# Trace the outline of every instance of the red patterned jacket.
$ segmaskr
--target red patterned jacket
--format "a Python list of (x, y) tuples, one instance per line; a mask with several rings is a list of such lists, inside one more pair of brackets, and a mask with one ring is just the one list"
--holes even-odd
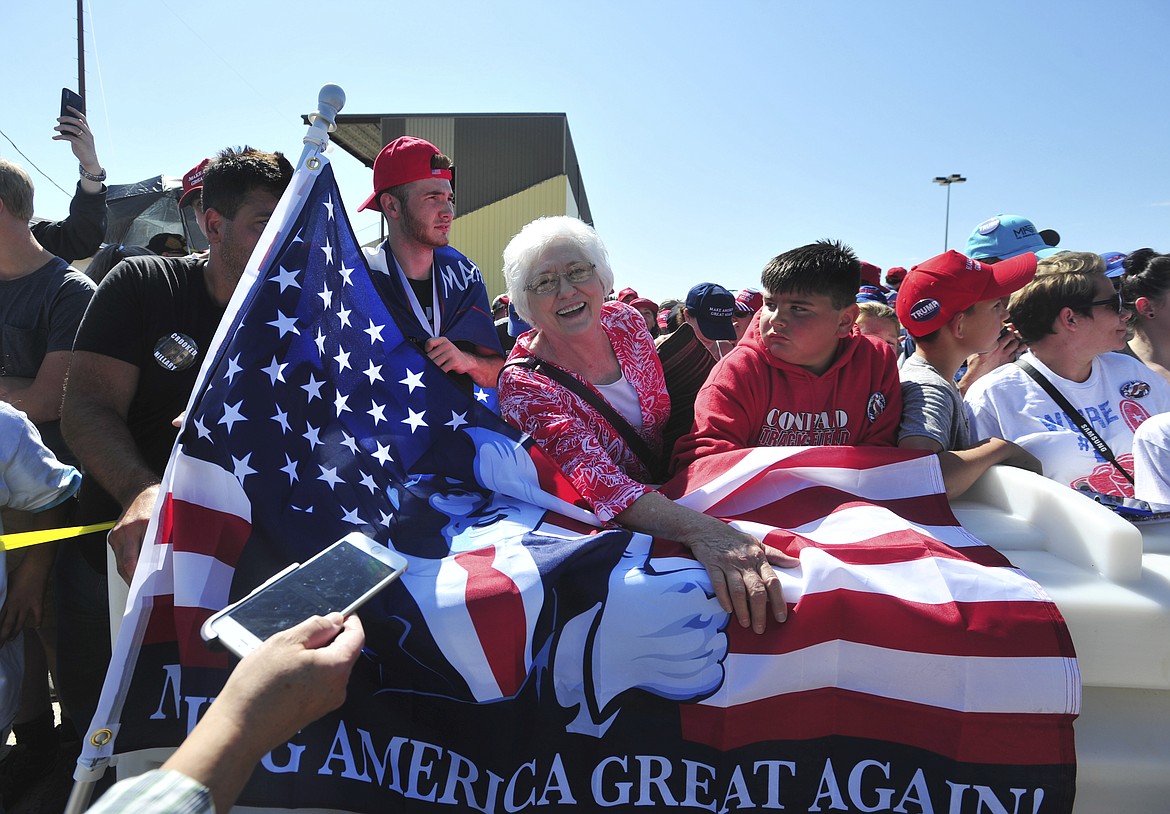
[[(615, 429), (584, 400), (541, 374), (520, 366), (506, 366), (500, 376), (498, 394), (502, 417), (529, 435), (554, 459), (603, 522), (607, 522), (653, 488), (644, 484), (651, 476)], [(659, 358), (642, 316), (635, 309), (618, 302), (606, 302), (601, 309), (600, 321), (613, 347), (623, 373), (637, 393), (642, 414), (641, 437), (655, 450), (661, 449), (662, 431), (671, 411)], [(508, 360), (531, 357), (530, 347), (535, 331), (519, 336)], [(597, 389), (571, 371), (567, 371), (593, 390)]]

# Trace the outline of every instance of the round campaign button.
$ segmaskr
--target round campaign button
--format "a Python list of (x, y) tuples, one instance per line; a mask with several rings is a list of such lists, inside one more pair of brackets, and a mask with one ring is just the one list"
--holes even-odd
[(1000, 219), (996, 216), (985, 221), (978, 226), (977, 229), (978, 234), (985, 236), (995, 231), (1000, 225)]
[(156, 361), (161, 367), (171, 371), (181, 371), (191, 366), (196, 360), (199, 354), (199, 349), (194, 340), (184, 334), (178, 332), (174, 332), (169, 335), (160, 338), (154, 348), (153, 354)]
[(941, 304), (936, 300), (932, 298), (926, 298), (919, 301), (912, 306), (909, 312), (910, 319), (917, 323), (927, 322), (934, 319), (941, 312)]

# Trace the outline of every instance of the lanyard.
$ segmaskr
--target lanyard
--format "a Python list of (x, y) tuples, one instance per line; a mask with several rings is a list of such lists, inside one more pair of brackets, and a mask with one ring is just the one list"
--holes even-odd
[(432, 260), (432, 272), (431, 276), (432, 288), (432, 320), (428, 323), (424, 310), (417, 298), (410, 283), (397, 260), (387, 246), (385, 250), (388, 259), (392, 259), (408, 301), (420, 325), (433, 337), (439, 336), (441, 325), (440, 305), (437, 290), (437, 268), (434, 260)]
[(1019, 359), (1015, 363), (1037, 382), (1062, 410), (1094, 448), (1103, 458), (1112, 464), (1115, 468), (1130, 484), (1134, 484), (1134, 478), (1120, 463), (1105, 440), (1095, 431), (1089, 423), (1068, 401), (1055, 385), (1024, 359)]

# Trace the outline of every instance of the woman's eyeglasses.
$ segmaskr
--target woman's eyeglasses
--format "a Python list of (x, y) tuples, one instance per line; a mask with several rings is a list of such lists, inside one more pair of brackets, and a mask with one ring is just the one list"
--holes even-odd
[(584, 283), (592, 279), (595, 273), (595, 264), (578, 264), (569, 267), (567, 271), (560, 273), (551, 272), (540, 275), (524, 286), (524, 290), (533, 292), (538, 295), (546, 295), (554, 293), (559, 290), (562, 276), (569, 284), (579, 284)]

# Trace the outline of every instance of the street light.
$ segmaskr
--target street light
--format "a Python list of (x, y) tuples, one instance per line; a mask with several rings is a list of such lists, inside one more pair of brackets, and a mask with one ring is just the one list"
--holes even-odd
[(952, 184), (965, 182), (967, 179), (958, 174), (952, 174), (945, 177), (934, 177), (933, 182), (946, 187), (947, 191), (946, 216), (946, 222), (944, 236), (944, 253), (949, 249), (949, 219), (950, 197), (950, 188)]

